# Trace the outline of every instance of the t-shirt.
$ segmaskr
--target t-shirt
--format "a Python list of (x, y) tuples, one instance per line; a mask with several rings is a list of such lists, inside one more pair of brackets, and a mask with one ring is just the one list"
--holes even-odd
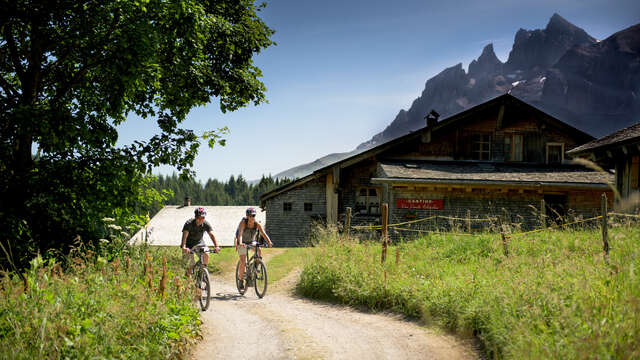
[(182, 231), (188, 231), (188, 235), (186, 241), (186, 247), (191, 248), (195, 246), (200, 244), (204, 245), (203, 235), (206, 232), (212, 231), (212, 228), (209, 222), (206, 219), (199, 227), (196, 223), (196, 219), (193, 218), (186, 221), (183, 227)]

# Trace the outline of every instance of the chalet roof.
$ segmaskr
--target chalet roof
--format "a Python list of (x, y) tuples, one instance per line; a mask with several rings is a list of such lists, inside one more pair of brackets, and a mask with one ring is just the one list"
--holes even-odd
[(587, 143), (568, 151), (568, 154), (572, 155), (576, 155), (602, 149), (606, 147), (613, 147), (631, 142), (640, 142), (640, 123), (639, 123), (617, 131), (611, 134), (602, 137)]
[(261, 207), (264, 201), (281, 193), (288, 191), (301, 185), (330, 171), (334, 167), (338, 166), (344, 168), (377, 155), (400, 144), (405, 143), (420, 136), (427, 131), (434, 133), (446, 128), (457, 125), (461, 121), (483, 110), (493, 106), (509, 103), (525, 107), (529, 110), (538, 114), (547, 121), (556, 125), (573, 134), (578, 138), (585, 142), (594, 139), (594, 137), (582, 131), (563, 122), (527, 103), (515, 97), (508, 93), (505, 93), (490, 100), (458, 113), (452, 115), (430, 127), (425, 127), (418, 130), (388, 141), (377, 146), (336, 162), (327, 165), (315, 171), (311, 174), (275, 189), (261, 195), (260, 200)]
[(400, 182), (404, 180), (440, 183), (454, 182), (487, 183), (505, 183), (526, 185), (537, 184), (566, 184), (605, 185), (614, 181), (614, 175), (607, 172), (603, 173), (587, 169), (581, 166), (568, 165), (548, 166), (524, 164), (500, 163), (465, 161), (381, 161), (378, 165), (377, 176), (374, 182)]

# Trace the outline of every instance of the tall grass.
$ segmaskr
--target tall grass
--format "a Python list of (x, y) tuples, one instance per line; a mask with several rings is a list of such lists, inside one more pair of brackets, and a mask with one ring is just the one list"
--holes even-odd
[[(101, 256), (77, 256), (69, 260), (73, 265), (63, 272), (59, 264), (36, 257), (22, 280), (17, 274), (4, 273), (0, 283), (0, 352), (2, 358), (17, 359), (50, 358), (178, 358), (198, 336), (200, 327), (199, 310), (194, 306), (192, 294), (192, 282), (185, 279), (178, 249), (133, 247), (123, 252), (122, 256), (108, 262)], [(163, 298), (161, 288), (163, 258), (167, 258), (167, 271)]]
[[(620, 226), (610, 230), (611, 251), (609, 264), (604, 262), (599, 230), (557, 231), (533, 234), (527, 237), (513, 238), (510, 244), (510, 256), (505, 258), (499, 236), (484, 234), (471, 237), (436, 234), (390, 247), (385, 265), (380, 265), (380, 244), (340, 238), (326, 231), (319, 236), (319, 248), (302, 272), (298, 289), (305, 296), (367, 307), (373, 310), (393, 310), (443, 327), (460, 334), (478, 336), (488, 356), (494, 358), (555, 358), (609, 358), (622, 359), (640, 358), (640, 227)], [(399, 264), (395, 263), (395, 252), (399, 251)]]

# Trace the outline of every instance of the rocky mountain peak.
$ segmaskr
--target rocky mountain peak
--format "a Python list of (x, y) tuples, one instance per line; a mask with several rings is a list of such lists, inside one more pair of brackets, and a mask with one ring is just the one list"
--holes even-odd
[(514, 44), (504, 68), (508, 71), (528, 71), (535, 68), (547, 68), (556, 63), (565, 52), (575, 46), (581, 46), (590, 45), (596, 43), (595, 39), (587, 34), (584, 30), (574, 25), (557, 14), (553, 14), (544, 30), (539, 29), (530, 31), (521, 29), (516, 33)]
[(571, 32), (577, 30), (582, 30), (571, 23), (555, 12), (550, 19), (545, 29), (547, 31), (560, 31)]
[(469, 76), (475, 77), (483, 75), (487, 75), (495, 73), (501, 71), (503, 63), (499, 60), (495, 54), (492, 43), (485, 46), (480, 56), (477, 60), (473, 60), (469, 65)]

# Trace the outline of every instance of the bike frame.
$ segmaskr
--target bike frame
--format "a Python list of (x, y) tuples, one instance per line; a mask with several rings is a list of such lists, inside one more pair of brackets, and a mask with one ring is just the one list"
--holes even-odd
[[(205, 252), (214, 253), (216, 252), (211, 250), (207, 251), (204, 250), (205, 245), (196, 245), (190, 249), (190, 253), (194, 253), (198, 256), (198, 260), (195, 264), (193, 268), (193, 277), (197, 288), (202, 292), (202, 290), (207, 291), (207, 296), (203, 303), (202, 294), (201, 292), (199, 295), (200, 299), (200, 304), (203, 311), (207, 310), (209, 306), (210, 302), (210, 295), (211, 289), (210, 280), (208, 272), (208, 269), (205, 268), (202, 259), (202, 257)], [(206, 289), (201, 288), (201, 278), (203, 272), (206, 272)]]

